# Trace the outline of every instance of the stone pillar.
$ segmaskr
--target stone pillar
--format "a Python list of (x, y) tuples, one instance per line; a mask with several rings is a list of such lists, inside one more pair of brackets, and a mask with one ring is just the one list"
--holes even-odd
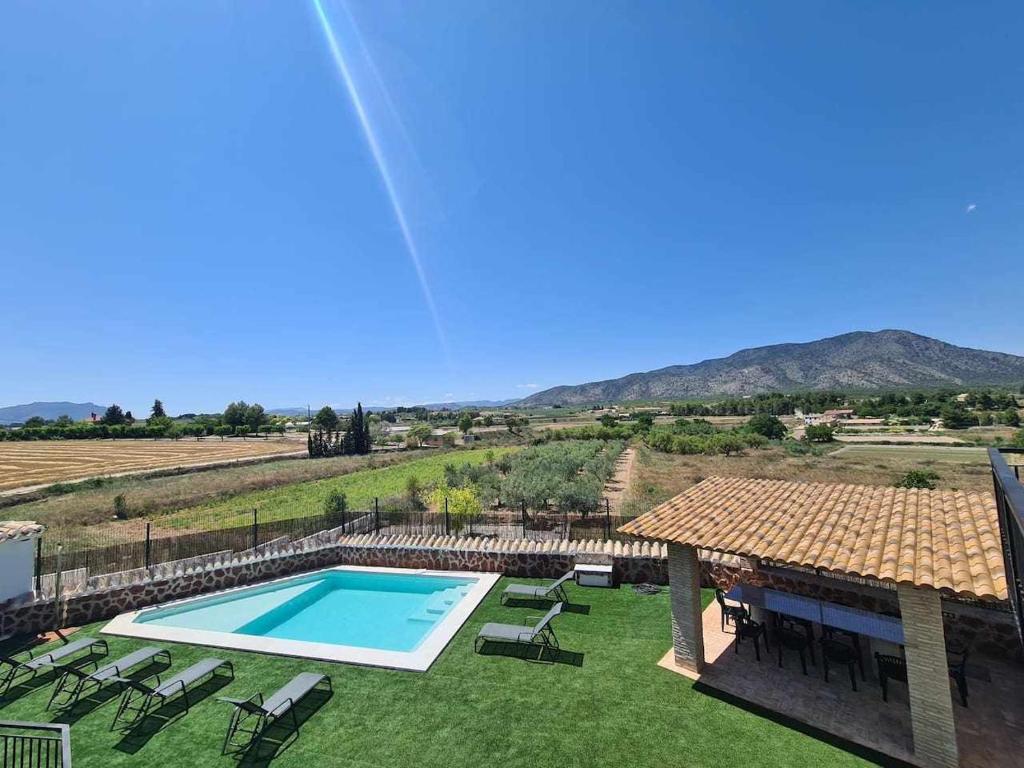
[(898, 596), (904, 632), (913, 741), (915, 756), (922, 764), (939, 768), (955, 768), (958, 764), (958, 753), (955, 724), (948, 672), (940, 596), (935, 589), (898, 585)]
[(695, 547), (673, 544), (668, 545), (668, 566), (671, 602), (674, 657), (677, 664), (698, 673), (702, 671), (704, 664), (704, 652), (700, 587), (700, 564)]

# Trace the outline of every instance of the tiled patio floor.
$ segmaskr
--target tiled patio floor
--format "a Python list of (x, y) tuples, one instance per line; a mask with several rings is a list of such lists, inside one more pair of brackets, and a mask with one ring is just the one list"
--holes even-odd
[[(738, 655), (734, 652), (732, 627), (721, 633), (719, 607), (713, 603), (703, 613), (706, 668), (700, 676), (676, 666), (670, 649), (659, 665), (696, 680), (704, 685), (889, 756), (915, 764), (912, 748), (910, 716), (906, 685), (898, 682), (889, 683), (889, 703), (883, 702), (871, 659), (865, 658), (866, 683), (858, 677), (858, 691), (853, 693), (846, 668), (832, 669), (828, 684), (823, 679), (820, 656), (816, 654), (818, 666), (808, 665), (808, 676), (802, 676), (798, 655), (784, 650), (782, 670), (778, 666), (777, 645), (766, 654), (762, 645), (761, 663), (756, 662), (752, 643), (745, 640)], [(962, 707), (957, 696), (954, 701), (961, 765), (971, 768), (1000, 768), (1020, 765), (1024, 757), (1024, 667), (989, 658), (972, 658), (968, 668), (969, 708)]]

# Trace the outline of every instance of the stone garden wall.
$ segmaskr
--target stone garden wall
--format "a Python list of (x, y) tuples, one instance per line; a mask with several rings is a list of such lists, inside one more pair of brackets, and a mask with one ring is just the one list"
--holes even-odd
[(59, 623), (53, 598), (0, 604), (0, 637), (44, 631), (60, 626), (78, 626), (160, 603), (336, 565), (352, 565), (462, 571), (496, 572), (523, 578), (557, 578), (578, 563), (612, 563), (615, 583), (667, 582), (667, 565), (664, 546), (644, 542), (548, 541), (544, 542), (446, 537), (384, 537), (365, 535), (339, 537), (329, 546), (313, 540), (231, 557), (194, 567), (169, 568), (158, 566), (149, 573), (136, 571), (88, 579), (88, 585), (81, 593), (65, 595), (60, 604)]
[[(751, 585), (765, 587), (887, 615), (900, 616), (897, 591), (788, 569), (774, 568), (750, 568), (704, 561), (702, 565), (702, 582), (704, 586), (719, 587), (727, 590), (740, 581)], [(953, 599), (942, 598), (942, 605), (946, 642), (969, 646), (972, 652), (1020, 661), (1024, 661), (1012, 613), (999, 609), (1007, 603), (986, 607)]]

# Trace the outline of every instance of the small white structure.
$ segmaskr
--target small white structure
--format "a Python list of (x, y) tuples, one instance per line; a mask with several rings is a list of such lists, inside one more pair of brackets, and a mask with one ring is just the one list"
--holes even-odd
[(612, 580), (613, 576), (613, 566), (593, 563), (579, 563), (574, 566), (575, 578), (578, 585), (582, 586), (609, 587), (613, 586)]
[(0, 603), (13, 599), (23, 597), (32, 593), (34, 543), (43, 532), (43, 526), (31, 521), (0, 521)]

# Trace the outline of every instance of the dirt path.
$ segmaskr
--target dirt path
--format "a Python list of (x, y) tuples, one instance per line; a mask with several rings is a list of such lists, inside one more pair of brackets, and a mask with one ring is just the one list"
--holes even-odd
[(628, 447), (621, 453), (616, 461), (613, 473), (604, 486), (604, 495), (609, 501), (611, 513), (618, 513), (627, 495), (632, 479), (636, 455), (636, 448)]

